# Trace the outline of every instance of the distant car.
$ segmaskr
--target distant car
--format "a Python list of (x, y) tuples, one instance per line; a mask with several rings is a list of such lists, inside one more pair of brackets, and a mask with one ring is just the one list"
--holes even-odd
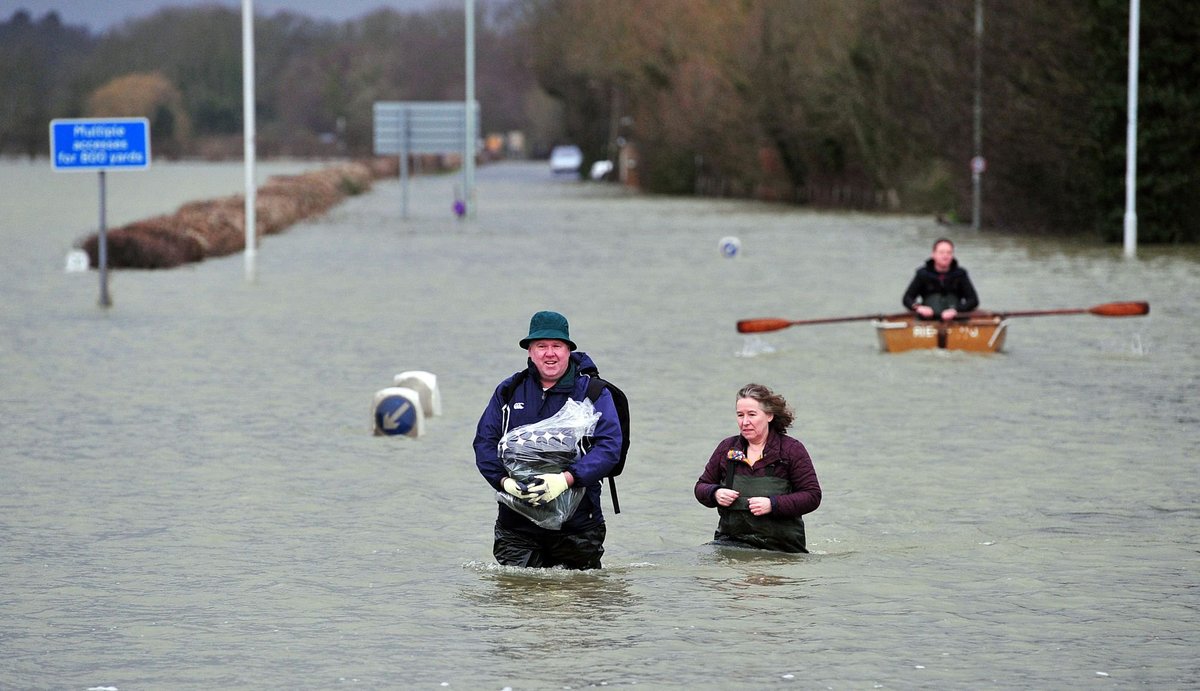
[(598, 160), (593, 163), (589, 175), (590, 179), (597, 181), (608, 179), (610, 178), (613, 170), (613, 165), (611, 161), (605, 160)]
[(583, 154), (579, 147), (574, 145), (560, 145), (553, 148), (550, 155), (550, 166), (552, 174), (567, 173), (578, 173), (583, 161)]

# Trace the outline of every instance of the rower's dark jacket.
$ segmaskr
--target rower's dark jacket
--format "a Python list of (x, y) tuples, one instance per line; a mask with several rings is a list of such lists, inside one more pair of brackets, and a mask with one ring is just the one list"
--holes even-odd
[[(493, 488), (502, 492), (501, 482), (507, 475), (497, 447), (499, 440), (509, 430), (549, 418), (556, 414), (570, 398), (579, 402), (586, 397), (589, 375), (579, 374), (580, 370), (596, 366), (585, 352), (576, 351), (570, 354), (571, 364), (567, 373), (550, 389), (543, 391), (538, 373), (532, 361), (528, 361), (528, 373), (506, 401), (501, 396), (513, 377), (507, 379), (498, 385), (479, 421), (473, 445), (478, 470)], [(575, 481), (574, 487), (586, 487), (585, 497), (577, 510), (563, 525), (560, 531), (552, 531), (539, 527), (517, 512), (499, 502), (498, 524), (511, 529), (535, 534), (572, 533), (590, 529), (604, 522), (600, 499), (601, 481), (618, 463), (623, 437), (611, 393), (606, 388), (594, 405), (600, 414), (589, 451), (577, 459), (570, 469)], [(505, 428), (504, 409), (509, 407), (509, 419)]]
[(903, 304), (906, 309), (913, 310), (919, 297), (921, 304), (930, 305), (937, 312), (953, 307), (960, 313), (972, 311), (978, 307), (979, 299), (966, 270), (958, 265), (957, 259), (952, 260), (949, 270), (945, 274), (935, 271), (933, 259), (929, 258), (916, 272), (903, 297)]

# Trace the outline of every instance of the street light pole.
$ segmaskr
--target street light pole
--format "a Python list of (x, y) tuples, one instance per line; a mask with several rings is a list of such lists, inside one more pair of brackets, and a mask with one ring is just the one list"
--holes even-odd
[(464, 201), (468, 218), (475, 218), (475, 203), (474, 176), (475, 168), (475, 144), (477, 136), (475, 129), (475, 68), (474, 61), (475, 7), (474, 0), (465, 0), (465, 115), (464, 188)]
[(1128, 258), (1136, 257), (1137, 243), (1136, 187), (1137, 115), (1137, 106), (1140, 9), (1139, 0), (1130, 0), (1128, 75), (1128, 109), (1127, 138), (1126, 209), (1124, 217), (1124, 255)]
[(975, 80), (973, 118), (973, 143), (974, 155), (971, 163), (972, 175), (972, 230), (979, 230), (981, 221), (981, 179), (984, 167), (984, 160), (982, 154), (982, 101), (981, 97), (982, 81), (982, 55), (983, 13), (982, 0), (975, 0), (975, 55), (974, 76)]
[(245, 244), (244, 253), (245, 279), (250, 282), (254, 282), (256, 271), (256, 196), (255, 173), (256, 148), (255, 141), (255, 100), (253, 0), (242, 0), (243, 78), (244, 154), (244, 183), (245, 187), (244, 218)]

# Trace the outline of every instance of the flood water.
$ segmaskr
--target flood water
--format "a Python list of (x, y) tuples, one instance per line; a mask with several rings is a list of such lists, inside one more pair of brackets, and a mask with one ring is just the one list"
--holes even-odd
[[(1200, 255), (1195, 248), (1141, 248), (1137, 260), (1123, 259), (1120, 247), (947, 229), (926, 218), (824, 213), (748, 202), (640, 197), (611, 186), (553, 180), (542, 161), (480, 168), (477, 218), (460, 222), (451, 214), (455, 177), (414, 178), (407, 220), (394, 179), (262, 244), (251, 282), (240, 254), (168, 271), (116, 271), (110, 275), (111, 308), (100, 308), (97, 272), (66, 273), (66, 252), (98, 223), (97, 176), (12, 160), (0, 164), (0, 296), (0, 687), (16, 689), (503, 688), (1194, 688), (1199, 677), (1200, 351)], [(634, 444), (619, 486), (622, 514), (609, 511), (604, 570), (583, 573), (499, 568), (490, 555), (494, 496), (473, 465), (473, 428), (495, 384), (525, 364), (517, 343), (540, 308), (565, 312), (574, 339), (631, 398)], [(716, 513), (695, 503), (691, 489), (715, 443), (735, 431), (734, 393), (745, 382), (767, 383), (789, 398), (824, 489), (824, 504), (807, 518), (810, 555), (786, 555), (712, 547)], [(987, 309), (1075, 309), (1117, 300), (1149, 300), (1151, 315), (1133, 320), (1080, 315), (1012, 319), (1004, 354), (880, 353), (869, 322), (796, 327), (750, 339), (735, 332), (737, 319), (767, 316), (800, 319), (899, 311), (901, 291), (937, 236), (951, 233)], [(240, 165), (190, 163), (108, 175), (108, 227), (242, 189)], [(420, 439), (372, 437), (371, 397), (403, 370), (436, 373), (444, 405)], [(743, 251), (732, 259), (717, 251), (723, 236), (737, 236)], [(302, 170), (302, 164), (260, 164), (259, 175)]]

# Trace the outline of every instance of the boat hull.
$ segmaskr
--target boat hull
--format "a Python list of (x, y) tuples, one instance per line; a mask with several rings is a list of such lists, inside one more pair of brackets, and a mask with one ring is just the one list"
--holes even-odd
[(902, 352), (919, 349), (935, 349), (958, 350), (973, 352), (999, 352), (1003, 346), (1007, 329), (1007, 321), (999, 316), (974, 318), (948, 323), (920, 320), (910, 317), (895, 319), (878, 320), (874, 322), (881, 349), (886, 352)]

